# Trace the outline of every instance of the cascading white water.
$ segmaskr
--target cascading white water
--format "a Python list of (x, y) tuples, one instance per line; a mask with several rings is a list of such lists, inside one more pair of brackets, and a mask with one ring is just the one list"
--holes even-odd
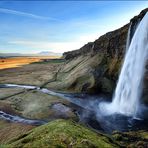
[(145, 69), (145, 64), (147, 59), (148, 51), (148, 11), (138, 26), (131, 41), (130, 45), (126, 54), (119, 78), (114, 97), (112, 103), (109, 104), (105, 103), (101, 103), (99, 107), (100, 107), (101, 112), (102, 111), (107, 115), (115, 113), (120, 113), (129, 116), (136, 116), (136, 114), (139, 108), (139, 100), (141, 95), (142, 87), (142, 83), (144, 75)]
[(130, 25), (131, 26), (129, 26), (127, 38), (126, 45), (126, 52), (127, 52), (130, 45), (131, 35), (131, 31), (132, 21)]

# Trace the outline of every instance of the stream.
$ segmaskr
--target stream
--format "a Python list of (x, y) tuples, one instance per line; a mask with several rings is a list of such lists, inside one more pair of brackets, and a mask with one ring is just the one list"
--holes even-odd
[(2, 111), (0, 111), (0, 119), (2, 119), (13, 122), (22, 123), (32, 125), (41, 125), (47, 123), (45, 121), (37, 120), (29, 119), (14, 115), (11, 115)]
[[(148, 129), (147, 124), (148, 126), (148, 116), (147, 114), (148, 110), (146, 107), (142, 107), (144, 108), (141, 114), (140, 118), (136, 118), (125, 116), (121, 114), (115, 114), (107, 116), (102, 115), (100, 111), (98, 105), (99, 107), (100, 102), (104, 102), (105, 96), (101, 96), (84, 94), (77, 94), (65, 93), (57, 92), (49, 90), (46, 88), (41, 88), (37, 86), (22, 85), (12, 84), (0, 84), (0, 88), (23, 88), (27, 90), (36, 90), (45, 94), (61, 97), (59, 98), (64, 99), (76, 105), (77, 105), (76, 113), (79, 118), (79, 122), (85, 123), (88, 127), (92, 128), (97, 131), (101, 131), (106, 133), (110, 133), (115, 130), (122, 131), (139, 130)], [(0, 119), (3, 119), (11, 122), (15, 122), (28, 124), (33, 125), (41, 125), (47, 123), (47, 121), (37, 120), (24, 118), (24, 117), (9, 114), (2, 111), (0, 111)]]

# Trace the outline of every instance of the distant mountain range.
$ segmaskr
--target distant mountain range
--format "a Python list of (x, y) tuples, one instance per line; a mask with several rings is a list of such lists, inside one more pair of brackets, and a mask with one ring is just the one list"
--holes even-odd
[(0, 57), (10, 57), (23, 56), (62, 56), (62, 53), (56, 53), (47, 51), (43, 51), (41, 52), (40, 52), (36, 54), (28, 54), (14, 53), (0, 53)]
[(37, 54), (42, 55), (49, 56), (47, 55), (54, 56), (61, 56), (63, 54), (61, 53), (56, 53), (47, 51), (43, 51)]

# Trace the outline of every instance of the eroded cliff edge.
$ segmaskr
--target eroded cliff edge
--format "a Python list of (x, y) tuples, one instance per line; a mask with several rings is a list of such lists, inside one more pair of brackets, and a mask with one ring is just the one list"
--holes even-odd
[[(113, 94), (116, 85), (120, 70), (124, 57), (126, 50), (126, 45), (127, 35), (130, 24), (131, 24), (131, 38), (138, 23), (144, 16), (147, 11), (148, 13), (148, 8), (144, 9), (146, 10), (141, 11), (141, 13), (130, 20), (130, 23), (129, 23), (122, 27), (114, 31), (105, 34), (98, 39), (93, 42), (88, 43), (79, 49), (74, 51), (67, 52), (63, 54), (63, 57), (66, 61), (62, 66), (58, 72), (57, 72), (55, 81), (52, 81), (54, 82), (48, 84), (47, 87), (60, 90), (64, 90), (72, 92), (76, 92), (99, 93), (106, 93)], [(144, 91), (143, 93), (145, 102), (147, 102), (148, 104), (148, 66), (146, 66), (146, 72), (144, 80)]]

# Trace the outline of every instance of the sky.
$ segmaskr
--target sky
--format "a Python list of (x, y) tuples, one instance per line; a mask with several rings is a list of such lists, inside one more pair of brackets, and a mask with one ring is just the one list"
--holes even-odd
[(62, 53), (68, 51), (78, 49), (88, 42), (94, 41), (102, 35), (108, 32), (119, 28), (128, 23), (132, 17), (139, 14), (141, 10), (145, 9), (148, 5), (148, 1), (14, 1), (0, 1), (0, 53), (37, 53), (43, 51), (49, 51), (58, 53)]

